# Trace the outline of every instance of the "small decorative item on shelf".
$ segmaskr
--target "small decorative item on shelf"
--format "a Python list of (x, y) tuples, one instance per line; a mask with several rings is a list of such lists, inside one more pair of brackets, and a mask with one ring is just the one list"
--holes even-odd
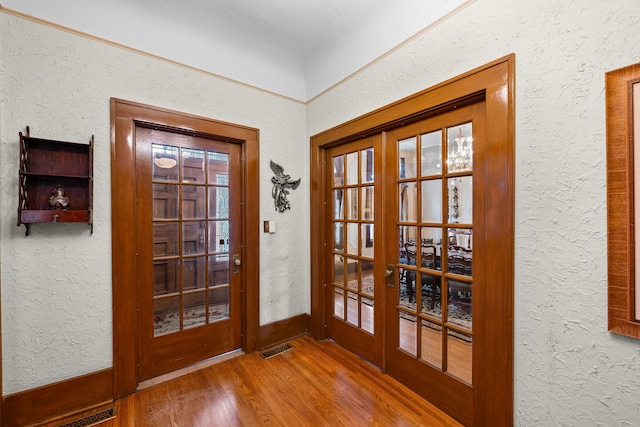
[(67, 210), (69, 207), (69, 197), (65, 193), (60, 184), (58, 184), (56, 189), (49, 198), (49, 205), (50, 209), (57, 210)]
[(30, 135), (30, 129), (27, 125), (26, 134), (19, 132), (19, 156), (20, 164), (18, 174), (18, 211), (17, 226), (24, 225), (26, 229), (25, 235), (29, 236), (32, 223), (76, 223), (83, 222), (89, 224), (91, 234), (93, 230), (93, 155), (94, 139), (92, 135), (88, 144), (34, 137)]

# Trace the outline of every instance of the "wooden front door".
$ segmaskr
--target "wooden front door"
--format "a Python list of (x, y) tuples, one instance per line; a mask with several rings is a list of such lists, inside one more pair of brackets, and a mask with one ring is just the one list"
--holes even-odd
[(257, 129), (119, 99), (112, 99), (112, 184), (114, 355), (114, 396), (121, 397), (134, 392), (141, 380), (238, 348), (251, 352), (259, 348), (259, 245), (246, 243), (259, 241), (259, 193), (251, 190), (259, 186), (259, 142)]
[(136, 202), (138, 317), (138, 336), (139, 380), (147, 379), (241, 347), (241, 285), (242, 281), (241, 236), (240, 145), (178, 132), (136, 126)]

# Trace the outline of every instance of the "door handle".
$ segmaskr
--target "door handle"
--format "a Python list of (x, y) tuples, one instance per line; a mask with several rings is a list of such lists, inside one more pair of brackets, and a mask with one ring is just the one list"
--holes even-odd
[(233, 256), (233, 260), (232, 273), (239, 273), (240, 271), (240, 267), (242, 263), (241, 258), (239, 254), (234, 254)]
[(387, 286), (393, 288), (395, 285), (394, 281), (395, 273), (394, 275), (395, 270), (395, 266), (393, 264), (389, 264), (388, 263), (387, 268), (384, 272), (384, 276), (386, 277), (387, 282)]

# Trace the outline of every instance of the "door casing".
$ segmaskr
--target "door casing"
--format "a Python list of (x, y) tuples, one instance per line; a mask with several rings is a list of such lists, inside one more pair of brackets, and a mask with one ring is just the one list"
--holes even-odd
[(137, 336), (135, 327), (137, 306), (135, 282), (136, 278), (135, 181), (135, 141), (134, 132), (137, 122), (168, 130), (177, 129), (186, 134), (215, 136), (219, 140), (242, 144), (241, 162), (243, 211), (242, 216), (242, 255), (244, 270), (242, 289), (242, 347), (247, 352), (255, 351), (259, 345), (260, 328), (259, 321), (259, 245), (247, 245), (248, 241), (259, 242), (259, 193), (248, 189), (259, 187), (259, 130), (252, 128), (134, 102), (111, 98), (111, 167), (112, 223), (113, 341), (114, 399), (136, 392), (137, 384)]
[[(487, 355), (483, 360), (485, 368), (474, 378), (473, 411), (475, 425), (511, 425), (513, 421), (513, 344), (515, 191), (515, 55), (511, 54), (490, 63), (338, 126), (311, 137), (311, 279), (311, 333), (317, 339), (325, 339), (327, 319), (325, 285), (331, 281), (326, 275), (326, 238), (332, 234), (326, 228), (327, 220), (322, 217), (324, 201), (326, 148), (370, 136), (481, 100), (486, 103), (486, 125), (487, 145), (485, 155), (491, 158), (490, 182), (500, 182), (500, 188), (491, 194), (487, 208), (487, 236), (497, 236), (488, 246), (492, 254), (486, 270), (498, 273), (492, 279), (492, 290), (484, 302), (493, 309), (484, 313), (483, 319), (495, 327), (487, 336), (478, 353)], [(381, 369), (387, 370), (384, 352)], [(493, 209), (492, 201), (501, 208)]]

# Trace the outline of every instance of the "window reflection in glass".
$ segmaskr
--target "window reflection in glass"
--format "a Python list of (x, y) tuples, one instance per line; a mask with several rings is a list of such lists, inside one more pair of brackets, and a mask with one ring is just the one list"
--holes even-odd
[(473, 236), (473, 231), (469, 229), (448, 229), (448, 245), (447, 249), (448, 263), (448, 271), (452, 273), (468, 276), (472, 275)]
[(358, 152), (348, 153), (346, 158), (347, 162), (347, 170), (346, 168), (347, 176), (347, 185), (353, 185), (358, 184)]
[(453, 324), (460, 326), (469, 330), (472, 330), (472, 283), (449, 279), (448, 282), (449, 303), (448, 308), (448, 321)]
[(442, 229), (439, 227), (421, 227), (421, 257), (422, 261), (421, 263), (423, 267), (437, 270), (441, 270), (442, 258)]
[(347, 316), (346, 321), (354, 325), (354, 326), (358, 326), (359, 316), (358, 294), (351, 292), (347, 292)]
[(347, 223), (347, 253), (351, 255), (358, 255), (359, 244), (358, 235), (358, 223)]
[(398, 175), (400, 179), (411, 178), (415, 178), (417, 175), (417, 161), (416, 136), (398, 141), (398, 157), (399, 161), (398, 168)]
[(421, 342), (421, 359), (440, 370), (442, 369), (442, 326), (426, 320), (421, 320)]
[(362, 293), (370, 296), (374, 295), (374, 261), (361, 260), (360, 276), (361, 284), (361, 289)]
[(153, 299), (154, 313), (154, 336), (157, 336), (172, 332), (175, 332), (180, 330), (179, 297), (174, 297)]
[(334, 250), (340, 252), (344, 251), (344, 224), (339, 222), (334, 222), (334, 234), (333, 232), (334, 240)]
[(473, 167), (473, 150), (472, 123), (467, 123), (462, 125), (451, 127), (447, 129), (447, 169), (449, 173), (454, 172), (471, 171)]
[(153, 183), (153, 219), (178, 219), (179, 215), (179, 185), (173, 184), (161, 184)]
[(358, 220), (358, 187), (352, 188), (347, 189), (347, 198), (346, 202), (347, 212), (347, 219), (352, 220)]
[(333, 158), (333, 185), (336, 187), (344, 185), (344, 157), (341, 155)]
[(229, 221), (209, 221), (209, 253), (218, 252), (229, 252)]
[(421, 273), (422, 306), (422, 312), (436, 318), (441, 319), (442, 306), (441, 305), (441, 277), (434, 275), (423, 273)]
[(416, 328), (417, 316), (407, 313), (403, 311), (399, 311), (399, 328), (400, 348), (410, 354), (416, 357), (417, 343), (417, 337)]
[(442, 173), (442, 130), (436, 131), (421, 135), (421, 175), (423, 176), (438, 175)]
[(205, 186), (182, 185), (182, 215), (183, 219), (205, 219)]
[(164, 181), (177, 182), (179, 178), (178, 157), (178, 148), (166, 145), (152, 144), (153, 168), (153, 180)]
[(417, 183), (413, 182), (407, 182), (399, 184), (399, 220), (402, 222), (417, 222)]
[(183, 265), (182, 274), (183, 291), (206, 288), (206, 257), (202, 256), (198, 257), (194, 257), (184, 258), (182, 264)]
[(166, 259), (164, 260), (158, 260), (153, 262), (153, 268), (154, 296), (158, 296), (180, 292), (179, 283), (180, 259)]
[(362, 171), (361, 176), (361, 183), (368, 183), (373, 182), (374, 178), (374, 153), (373, 148), (369, 148), (361, 151), (361, 167)]
[(462, 334), (452, 330), (448, 330), (447, 337), (447, 372), (451, 375), (469, 384), (472, 384), (472, 336), (470, 335)]
[(333, 283), (344, 287), (344, 257), (340, 255), (334, 255), (334, 266)]
[(372, 334), (374, 333), (374, 300), (372, 299), (362, 297), (361, 300), (360, 310), (361, 316), (361, 329)]
[(362, 195), (362, 200), (361, 207), (362, 211), (361, 218), (364, 220), (374, 220), (374, 186), (365, 186), (367, 187), (362, 187), (361, 191)]
[(209, 287), (212, 287), (224, 285), (229, 285), (229, 269), (230, 267), (229, 256), (230, 255), (226, 254), (221, 255), (209, 256)]
[(473, 218), (473, 182), (471, 176), (451, 178), (447, 180), (448, 202), (448, 221), (451, 223), (472, 224)]
[(205, 254), (205, 221), (191, 221), (182, 223), (182, 235), (183, 255)]
[(197, 292), (183, 295), (183, 312), (184, 318), (183, 323), (184, 329), (198, 326), (206, 324), (207, 320), (206, 313), (206, 292)]
[(334, 315), (340, 319), (344, 319), (344, 290), (336, 287), (334, 290)]
[(209, 187), (209, 218), (213, 218), (224, 219), (229, 218), (229, 187)]
[(361, 256), (369, 258), (374, 258), (374, 224), (361, 224)]
[(182, 161), (182, 182), (201, 183), (205, 183), (205, 153), (203, 150), (183, 148), (181, 149)]
[(224, 287), (220, 287), (209, 291), (209, 324), (220, 320), (228, 319), (230, 315), (229, 303), (230, 299), (230, 288), (226, 286)]
[(175, 222), (153, 222), (153, 253), (154, 257), (173, 256), (178, 255), (179, 251), (179, 223)]
[(344, 191), (341, 189), (337, 189), (333, 191), (334, 208), (333, 210), (334, 219), (344, 219)]
[(422, 189), (422, 222), (441, 223), (442, 221), (442, 179), (437, 179), (433, 180), (422, 181), (421, 185)]
[(208, 153), (208, 184), (228, 185), (228, 173), (229, 155), (225, 153), (221, 153), (210, 151)]
[(347, 271), (347, 288), (358, 292), (358, 260), (351, 258), (347, 258), (347, 263), (346, 267)]

